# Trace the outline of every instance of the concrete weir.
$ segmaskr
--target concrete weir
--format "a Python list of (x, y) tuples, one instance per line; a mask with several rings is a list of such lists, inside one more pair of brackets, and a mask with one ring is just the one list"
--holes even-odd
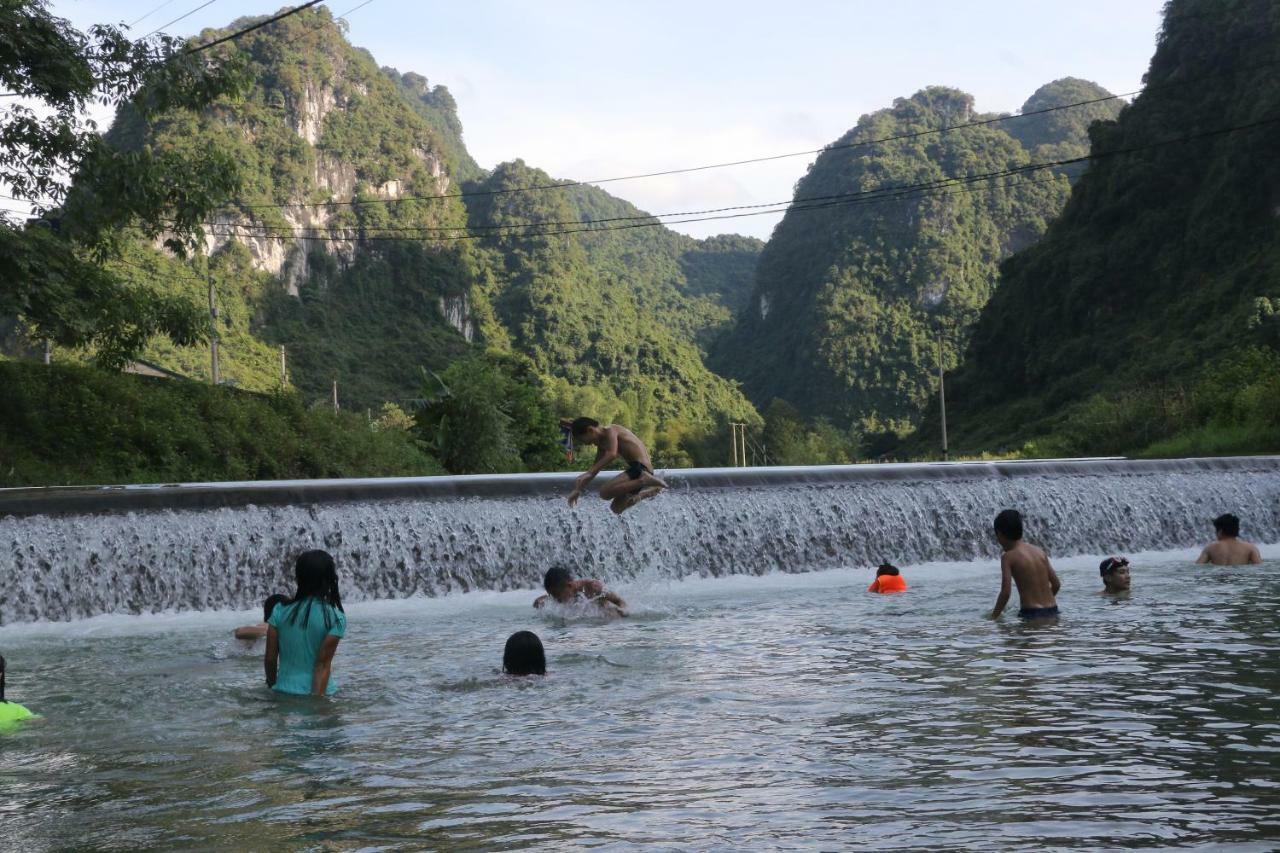
[(1108, 459), (682, 470), (667, 472), (671, 490), (617, 518), (589, 495), (572, 511), (564, 504), (572, 473), (0, 490), (0, 624), (81, 618), (100, 614), (251, 607), (271, 592), (289, 589), (292, 556), (312, 546), (329, 549), (338, 560), (346, 598), (356, 600), (536, 586), (544, 570), (555, 563), (617, 581), (644, 574), (661, 577), (800, 571), (892, 561), (966, 560), (995, 555), (988, 528), (996, 510), (1013, 505), (1027, 516), (1028, 537), (1058, 555), (1187, 547), (1207, 539), (1210, 518), (1227, 510), (1241, 515), (1249, 538), (1280, 542), (1280, 456), (1147, 461)]

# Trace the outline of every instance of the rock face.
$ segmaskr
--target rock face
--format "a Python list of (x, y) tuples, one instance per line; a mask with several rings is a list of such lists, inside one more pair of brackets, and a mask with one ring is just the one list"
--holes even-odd
[[(810, 416), (819, 415), (872, 430), (909, 427), (919, 419), (936, 387), (938, 328), (944, 329), (942, 360), (948, 370), (958, 363), (972, 324), (995, 287), (1000, 261), (1037, 240), (1069, 196), (1068, 176), (1045, 170), (977, 181), (972, 177), (1026, 167), (1035, 161), (1026, 147), (1004, 128), (1021, 124), (1041, 154), (1059, 154), (1086, 144), (1087, 123), (1018, 119), (945, 133), (931, 131), (988, 117), (975, 112), (972, 96), (953, 89), (932, 86), (864, 118), (818, 158), (797, 187), (794, 202), (761, 255), (753, 297), (711, 365), (743, 383), (752, 401), (762, 409), (779, 397)], [(1041, 89), (1027, 105), (1039, 107), (1048, 99), (1106, 95), (1101, 88), (1080, 81), (1061, 81)]]

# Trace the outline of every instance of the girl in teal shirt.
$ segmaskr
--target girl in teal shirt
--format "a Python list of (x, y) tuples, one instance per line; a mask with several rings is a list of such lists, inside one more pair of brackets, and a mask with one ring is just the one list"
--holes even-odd
[(335, 562), (331, 555), (321, 549), (302, 553), (295, 562), (296, 594), (291, 601), (276, 605), (268, 620), (267, 642), (264, 663), (267, 684), (278, 692), (303, 695), (331, 695), (337, 691), (337, 682), (332, 677), (332, 662), (339, 640), (345, 635), (346, 620), (341, 601)]

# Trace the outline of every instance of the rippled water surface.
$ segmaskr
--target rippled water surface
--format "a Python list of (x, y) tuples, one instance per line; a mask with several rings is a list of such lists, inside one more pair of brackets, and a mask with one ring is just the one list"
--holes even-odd
[[(1280, 834), (1280, 550), (1273, 546), (1263, 567), (1193, 567), (1183, 552), (1135, 559), (1133, 594), (1120, 600), (1097, 595), (1096, 557), (1063, 560), (1062, 620), (1046, 627), (985, 620), (998, 584), (993, 562), (923, 566), (904, 572), (912, 589), (900, 596), (870, 596), (866, 569), (623, 586), (637, 614), (611, 623), (570, 615), (534, 615), (530, 593), (483, 593), (439, 599), (353, 605), (335, 667), (343, 687), (334, 701), (276, 698), (262, 686), (259, 653), (228, 639), (245, 612), (99, 620), (0, 628), (0, 651), (10, 660), (9, 693), (45, 718), (0, 738), (0, 848), (389, 849), (671, 845), (680, 848), (967, 848), (1151, 846), (1275, 849)], [(528, 627), (548, 645), (548, 677), (511, 680), (496, 673), (506, 635)]]

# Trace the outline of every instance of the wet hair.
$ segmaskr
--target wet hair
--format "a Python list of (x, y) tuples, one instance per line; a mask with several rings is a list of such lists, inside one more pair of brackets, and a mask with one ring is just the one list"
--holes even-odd
[(546, 571), (544, 578), (544, 589), (549, 593), (553, 593), (554, 590), (572, 582), (572, 575), (569, 570), (561, 566), (553, 566)]
[(1213, 524), (1216, 530), (1228, 536), (1235, 537), (1239, 536), (1239, 529), (1240, 523), (1239, 519), (1236, 515), (1229, 513), (1225, 513), (1214, 519)]
[(545, 675), (546, 671), (545, 653), (540, 637), (529, 631), (520, 631), (511, 635), (506, 642), (503, 657), (503, 669), (507, 674), (520, 676), (532, 674)]
[(0, 702), (6, 702), (5, 695), (5, 660), (3, 656), (0, 656)]
[(888, 563), (883, 563), (878, 568), (876, 574), (877, 577), (885, 575), (896, 576), (900, 576), (900, 570), (896, 567)]
[(994, 531), (1011, 540), (1021, 540), (1023, 533), (1023, 521), (1019, 511), (1012, 509), (1005, 509), (998, 514), (994, 521)]
[(264, 600), (263, 607), (263, 621), (268, 621), (272, 613), (277, 605), (288, 603), (290, 599), (285, 595), (276, 593), (270, 596)]
[(289, 615), (290, 625), (295, 624), (300, 611), (304, 612), (302, 626), (307, 627), (312, 606), (312, 599), (319, 599), (324, 606), (323, 611), (326, 629), (332, 627), (331, 608), (343, 611), (335, 562), (328, 552), (321, 550), (310, 550), (299, 555), (295, 563), (295, 575), (297, 590), (292, 600), (300, 605), (307, 598), (306, 607), (296, 606)]
[(584, 437), (589, 429), (601, 426), (597, 420), (587, 417), (577, 417), (570, 424), (570, 428), (573, 436), (580, 439)]
[(1128, 567), (1129, 561), (1123, 557), (1108, 557), (1101, 562), (1099, 568), (1100, 576), (1104, 577), (1121, 567)]

